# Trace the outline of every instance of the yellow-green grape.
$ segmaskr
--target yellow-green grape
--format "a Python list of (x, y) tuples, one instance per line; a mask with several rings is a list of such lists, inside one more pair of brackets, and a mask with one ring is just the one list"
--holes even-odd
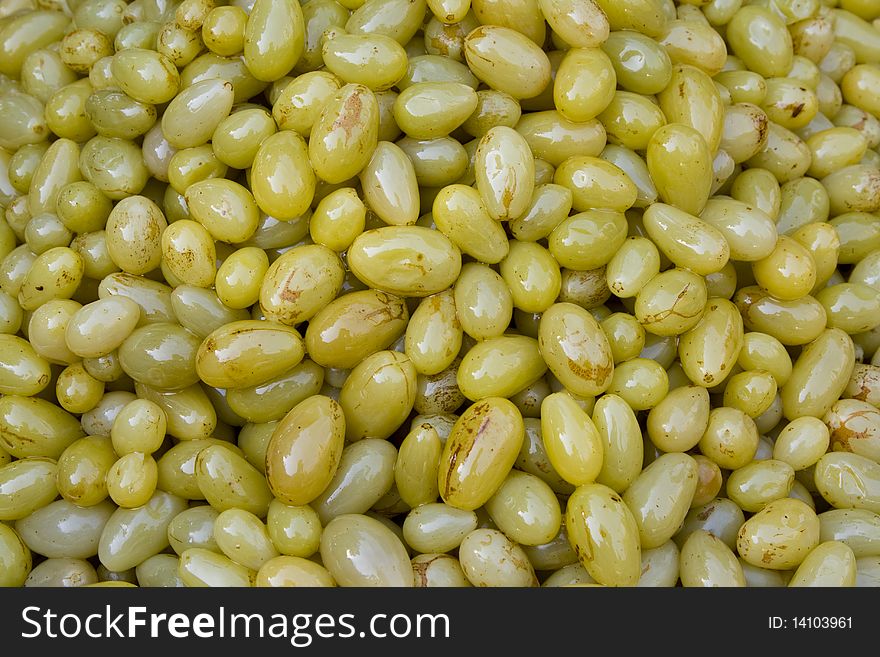
[(8, 184), (3, 185), (3, 199), (7, 205), (12, 199), (13, 191), (25, 194), (29, 191), (30, 183), (42, 157), (48, 148), (48, 144), (44, 142), (34, 144), (26, 144), (21, 147), (12, 155), (7, 155), (3, 158), (7, 163)]
[(685, 269), (673, 268), (656, 275), (643, 286), (636, 297), (635, 308), (635, 315), (647, 332), (662, 336), (678, 335), (689, 330), (698, 324), (706, 307), (707, 295), (706, 285), (703, 278)]
[(121, 200), (128, 196), (138, 194), (143, 190), (149, 176), (140, 148), (129, 140), (97, 136), (88, 141), (83, 147), (79, 159), (79, 166), (82, 172), (82, 176), (112, 200)]
[(98, 576), (95, 568), (87, 560), (70, 558), (50, 558), (41, 563), (31, 571), (24, 583), (24, 587), (75, 587), (96, 585), (98, 581)]
[(241, 185), (222, 178), (217, 178), (197, 182), (189, 186), (184, 194), (191, 216), (208, 230), (215, 240), (231, 243), (240, 243), (251, 237), (256, 230), (259, 218), (257, 206), (251, 193)]
[(677, 545), (681, 546), (693, 532), (702, 529), (716, 536), (731, 549), (735, 549), (737, 533), (745, 520), (743, 511), (732, 501), (724, 497), (717, 497), (702, 505), (696, 505), (689, 511), (681, 528), (674, 538)]
[(416, 587), (470, 587), (470, 583), (466, 578), (458, 559), (450, 555), (442, 554), (422, 554), (412, 558), (412, 565)]
[[(238, 442), (247, 461), (265, 475), (266, 466), (265, 459), (269, 440), (278, 421), (274, 420), (263, 423), (246, 423), (239, 431)], [(227, 391), (227, 402), (231, 410), (233, 406)]]
[(261, 285), (269, 266), (268, 258), (265, 251), (257, 247), (245, 247), (235, 251), (225, 259), (219, 268), (214, 282), (217, 295), (221, 302), (229, 308), (238, 309), (249, 308), (259, 300)]
[(575, 486), (591, 483), (600, 475), (604, 460), (604, 441), (597, 427), (591, 418), (567, 392), (558, 392), (547, 396), (541, 403), (541, 414), (540, 429), (547, 461), (563, 480)]
[(477, 517), (474, 512), (457, 509), (441, 503), (423, 504), (408, 513), (403, 525), (403, 535), (408, 545), (421, 553), (446, 552), (458, 548), (465, 536), (477, 527)]
[[(845, 389), (854, 365), (854, 345), (848, 335), (839, 329), (833, 328), (824, 331), (812, 342), (805, 347), (795, 362), (791, 376), (781, 390), (784, 413), (789, 420), (804, 416), (822, 417), (839, 397)], [(832, 360), (838, 364), (836, 370), (825, 370), (823, 364)]]
[(327, 248), (319, 245), (307, 245), (292, 249), (276, 260), (265, 273), (260, 292), (260, 307), (267, 319), (290, 325), (294, 325), (311, 318), (334, 298), (343, 284), (344, 271), (338, 256)]
[(276, 126), (269, 112), (260, 107), (248, 107), (234, 112), (221, 121), (217, 126), (211, 138), (211, 145), (213, 152), (217, 159), (228, 166), (241, 169), (245, 169), (251, 166), (262, 142), (276, 132)]
[[(413, 586), (413, 572), (404, 544), (394, 533), (379, 521), (364, 515), (347, 514), (338, 517), (328, 523), (322, 534), (320, 551), (322, 562), (337, 583), (343, 586)], [(374, 560), (352, 560), (347, 556), (353, 552), (378, 555)]]
[(262, 211), (283, 220), (290, 220), (304, 213), (311, 203), (314, 193), (316, 180), (308, 161), (307, 147), (302, 137), (291, 131), (282, 131), (267, 138), (263, 141), (255, 155), (251, 172), (251, 183), (256, 203)]
[(559, 531), (562, 519), (559, 504), (550, 486), (536, 476), (514, 470), (487, 503), (487, 510), (494, 521), (507, 536), (521, 545), (539, 545), (547, 543), (555, 537)]
[(19, 302), (23, 310), (33, 311), (48, 301), (71, 298), (82, 280), (84, 269), (84, 260), (78, 253), (67, 247), (54, 247), (37, 256), (21, 283), (18, 295)]
[(697, 464), (697, 486), (691, 504), (692, 508), (707, 504), (713, 500), (719, 494), (722, 484), (722, 473), (720, 467), (710, 459), (702, 455), (698, 454), (693, 456)]
[(576, 122), (583, 122), (595, 118), (608, 107), (614, 97), (616, 81), (616, 74), (610, 58), (599, 48), (573, 48), (567, 52), (560, 65), (553, 83), (553, 96), (556, 107), (564, 117)]
[(522, 548), (498, 530), (490, 529), (476, 529), (465, 537), (459, 550), (459, 559), (463, 571), (470, 583), (476, 586), (516, 586), (520, 587), (537, 586), (537, 580), (534, 570)]
[(419, 213), (419, 204), (418, 185), (413, 165), (406, 153), (396, 145), (389, 142), (379, 142), (370, 160), (360, 174), (361, 183), (366, 201), (377, 216), (387, 224), (395, 226), (404, 226), (416, 223)]
[(110, 469), (106, 475), (108, 492), (111, 498), (122, 508), (135, 508), (144, 505), (151, 497), (156, 489), (158, 478), (158, 470), (156, 462), (152, 457), (140, 452), (131, 452), (121, 457)]
[(60, 40), (68, 30), (70, 21), (69, 17), (60, 12), (38, 11), (16, 16), (4, 27), (4, 39), (2, 49), (2, 57), (3, 63), (0, 67), (0, 73), (9, 76), (16, 76), (19, 72), (24, 59), (32, 52)]
[(784, 498), (770, 503), (744, 523), (739, 530), (736, 545), (739, 555), (751, 565), (778, 570), (786, 570), (799, 566), (811, 550), (819, 544), (820, 524), (814, 511), (801, 501)]
[(776, 299), (756, 286), (748, 286), (738, 290), (733, 300), (740, 310), (746, 328), (771, 335), (785, 345), (799, 345), (808, 343), (819, 337), (827, 324), (827, 314), (823, 306), (810, 295), (788, 302)]
[(670, 205), (655, 203), (648, 208), (643, 215), (643, 224), (648, 235), (663, 253), (677, 266), (685, 268), (697, 274), (706, 275), (720, 271), (728, 261), (730, 254), (729, 246), (723, 234), (699, 219)]
[[(180, 215), (173, 219), (179, 218), (190, 218), (188, 208), (179, 206), (185, 200), (182, 195), (190, 184), (206, 179), (222, 177), (227, 171), (227, 166), (216, 157), (210, 145), (206, 144), (197, 147), (183, 149), (175, 152), (171, 157), (168, 163), (167, 175), (170, 184), (169, 188), (181, 196), (170, 199), (167, 195), (164, 199), (167, 211), (173, 215), (175, 210)], [(171, 205), (172, 199), (178, 206)]]
[(841, 399), (834, 404), (826, 414), (823, 419), (830, 433), (830, 442), (832, 451), (841, 451), (852, 452), (872, 459), (877, 457), (878, 436), (877, 411), (871, 404), (854, 399)]
[[(365, 357), (389, 346), (404, 333), (409, 316), (406, 304), (397, 296), (373, 290), (362, 290), (353, 292), (334, 300), (311, 319), (305, 336), (306, 349), (315, 362), (326, 367), (352, 368)], [(363, 320), (368, 317), (372, 319), (368, 322)]]
[(16, 520), (27, 516), (50, 503), (59, 494), (54, 480), (58, 468), (52, 459), (38, 457), (24, 457), (0, 467), (0, 481), (4, 485), (0, 495), (0, 518), (5, 521)]
[(218, 55), (223, 56), (230, 56), (243, 51), (246, 24), (248, 17), (244, 10), (236, 6), (220, 6), (211, 10), (202, 22), (201, 31), (201, 38), (207, 48)]
[(253, 585), (256, 575), (253, 571), (235, 562), (223, 555), (201, 548), (191, 548), (182, 553), (180, 559), (178, 567), (178, 576), (184, 585), (190, 587), (248, 587)]
[(634, 317), (626, 313), (614, 313), (599, 323), (608, 340), (614, 362), (618, 363), (639, 356), (645, 344), (645, 331)]
[(579, 487), (568, 501), (565, 521), (567, 531), (582, 564), (596, 581), (607, 586), (632, 586), (638, 581), (641, 569), (641, 552), (638, 526), (633, 515), (620, 496), (610, 489), (600, 484), (588, 484)]
[(757, 6), (748, 6), (739, 10), (727, 25), (727, 38), (732, 50), (750, 69), (765, 77), (781, 77), (788, 73), (792, 63), (793, 51), (792, 39), (783, 21), (768, 9)]
[(197, 29), (214, 6), (214, 2), (210, 0), (185, 0), (174, 10), (174, 21), (179, 27), (192, 30)]
[(28, 221), (24, 231), (24, 240), (31, 251), (38, 255), (43, 253), (51, 248), (70, 245), (72, 235), (54, 214), (45, 213), (33, 217)]
[(131, 392), (121, 390), (106, 393), (96, 407), (82, 416), (81, 421), (82, 428), (91, 435), (109, 436), (113, 420), (119, 412), (127, 403), (136, 399), (136, 395)]
[(496, 220), (504, 220), (519, 216), (526, 210), (530, 201), (535, 182), (534, 160), (527, 142), (519, 132), (505, 126), (496, 126), (488, 131), (479, 141), (474, 158), (474, 164), (477, 188), (489, 214)]
[(347, 34), (339, 30), (328, 30), (323, 36), (322, 54), (324, 63), (328, 70), (335, 74), (346, 83), (361, 84), (374, 91), (387, 90), (401, 80), (407, 70), (407, 62), (406, 51), (397, 41), (383, 34)]
[(458, 387), (465, 396), (475, 401), (487, 397), (510, 397), (531, 384), (545, 373), (547, 366), (541, 357), (538, 343), (535, 339), (524, 336), (503, 336), (489, 339), (476, 345), (465, 354), (459, 366), (457, 377)]
[(669, 124), (656, 130), (647, 146), (647, 163), (650, 174), (656, 185), (660, 198), (667, 203), (692, 214), (699, 214), (705, 206), (709, 196), (712, 180), (712, 156), (707, 143), (702, 134), (695, 129), (681, 124)]
[(618, 364), (615, 368), (608, 391), (613, 394), (619, 395), (635, 410), (646, 410), (652, 408), (665, 397), (669, 389), (668, 376), (660, 364), (655, 361), (643, 358), (637, 358)]
[(632, 512), (638, 526), (641, 546), (646, 549), (659, 547), (673, 536), (679, 529), (691, 504), (697, 485), (697, 463), (687, 454), (664, 454), (644, 469), (626, 491), (622, 498)]
[(501, 261), (509, 252), (509, 244), (502, 225), (490, 216), (478, 191), (469, 186), (454, 184), (442, 188), (434, 200), (432, 208), (432, 217), (437, 229), (449, 238), (462, 252), (475, 258), (481, 262), (494, 264)]
[(276, 550), (284, 555), (304, 558), (311, 556), (317, 552), (319, 548), (322, 529), (320, 521), (314, 510), (308, 505), (296, 506), (288, 505), (276, 499), (270, 503), (267, 518), (267, 530), (270, 538)]
[(326, 397), (314, 396), (300, 403), (290, 411), (275, 429), (268, 446), (266, 460), (266, 473), (270, 487), (276, 497), (287, 504), (300, 505), (310, 503), (327, 487), (336, 472), (342, 452), (346, 424), (342, 409), (336, 401)]
[(157, 52), (135, 48), (131, 48), (115, 54), (112, 63), (113, 79), (126, 94), (139, 101), (152, 104), (169, 102), (176, 94), (180, 84), (178, 70), (169, 59)]
[(31, 344), (25, 340), (16, 336), (4, 333), (0, 338), (0, 372), (2, 376), (0, 380), (0, 392), (7, 395), (14, 394), (29, 396), (37, 394), (49, 384), (51, 379), (51, 371), (48, 362), (36, 352)]
[[(369, 356), (353, 369), (339, 393), (339, 403), (345, 415), (345, 427), (346, 437), (350, 442), (365, 438), (387, 438), (402, 424), (412, 409), (416, 392), (416, 370), (410, 358), (395, 351), (383, 351)], [(372, 403), (375, 398), (383, 398), (385, 402), (380, 412)]]
[(572, 192), (572, 207), (578, 211), (585, 211), (591, 208), (602, 208), (622, 212), (631, 207), (637, 199), (637, 188), (623, 170), (611, 163), (599, 158), (573, 156), (560, 164), (554, 175), (554, 182), (567, 188)]
[(752, 264), (752, 270), (756, 280), (760, 286), (776, 298), (783, 300), (795, 300), (809, 293), (816, 281), (816, 265), (810, 253), (796, 241), (786, 236), (779, 236), (775, 249), (766, 257)]
[(21, 328), (23, 319), (23, 312), (16, 299), (4, 292), (0, 292), (0, 305), (3, 311), (2, 319), (0, 319), (0, 333), (7, 335), (14, 335)]
[(306, 73), (297, 77), (286, 84), (273, 104), (272, 115), (278, 125), (282, 129), (292, 129), (305, 136), (309, 135), (313, 125), (324, 105), (337, 92), (341, 85), (339, 79), (331, 73), (320, 71)]
[(134, 569), (139, 586), (146, 587), (181, 587), (185, 586), (178, 576), (178, 556), (169, 554), (161, 553), (146, 559)]
[(110, 436), (113, 444), (114, 451), (120, 455), (136, 452), (151, 454), (157, 451), (162, 444), (166, 435), (167, 420), (165, 412), (155, 403), (145, 399), (139, 399), (128, 404), (118, 413), (113, 422)]
[(762, 370), (770, 372), (775, 379), (778, 386), (784, 385), (791, 375), (792, 369), (791, 359), (781, 342), (769, 335), (758, 332), (750, 332), (743, 335), (743, 347), (739, 354), (737, 362), (743, 369)]
[(163, 134), (172, 146), (179, 149), (190, 148), (202, 145), (209, 139), (222, 120), (226, 118), (232, 105), (234, 96), (232, 83), (215, 79), (198, 82), (180, 92), (169, 104), (162, 117), (162, 126)]
[(667, 49), (673, 62), (689, 64), (700, 67), (710, 75), (720, 72), (726, 62), (726, 48), (723, 40), (708, 22), (680, 20), (668, 22), (664, 33), (659, 40)]
[[(394, 464), (397, 454), (396, 448), (386, 440), (369, 438), (355, 442), (344, 449), (337, 471), (331, 482), (312, 504), (323, 524), (338, 516), (347, 513), (364, 513), (375, 506), (388, 495), (392, 488), (394, 480)], [(391, 498), (397, 497), (392, 493)]]
[(768, 410), (776, 397), (777, 385), (775, 378), (765, 370), (748, 370), (731, 376), (726, 382), (723, 399), (724, 406), (741, 410), (754, 419)]
[(604, 318), (604, 311), (600, 308), (610, 298), (611, 293), (607, 286), (605, 274), (605, 266), (589, 270), (579, 270), (562, 269), (562, 287), (558, 301), (574, 303), (595, 313), (602, 313)]
[(446, 503), (461, 509), (472, 510), (482, 506), (496, 491), (510, 471), (520, 450), (524, 435), (523, 421), (520, 413), (512, 403), (504, 399), (490, 397), (475, 403), (458, 420), (445, 444), (440, 460), (438, 483), (440, 493)]
[(856, 585), (856, 558), (851, 548), (844, 543), (836, 541), (828, 541), (819, 544), (804, 560), (797, 569), (789, 582), (788, 587), (819, 587), (824, 586), (851, 587)]
[(198, 454), (207, 447), (213, 445), (227, 446), (233, 449), (239, 449), (228, 443), (212, 438), (193, 438), (184, 440), (172, 447), (159, 458), (157, 463), (159, 470), (159, 488), (188, 499), (205, 499), (205, 495), (201, 491), (198, 485), (195, 469), (195, 465)]
[(686, 452), (695, 446), (701, 439), (708, 425), (710, 412), (709, 395), (705, 388), (697, 386), (684, 386), (670, 391), (663, 399), (650, 410), (647, 422), (648, 436), (655, 446), (665, 452)]
[(754, 421), (739, 409), (719, 407), (710, 412), (706, 429), (698, 444), (701, 453), (709, 458), (723, 468), (734, 469), (744, 466), (752, 460), (758, 448), (759, 436)]
[(167, 533), (171, 548), (178, 554), (192, 547), (204, 548), (217, 552), (219, 549), (213, 533), (215, 521), (220, 512), (207, 505), (190, 508), (176, 515), (169, 525)]
[[(680, 63), (673, 66), (671, 79), (668, 85), (658, 96), (660, 107), (669, 123), (680, 123), (693, 128), (701, 134), (709, 147), (710, 151), (716, 150), (721, 141), (727, 113), (721, 94), (707, 73), (696, 66)], [(760, 132), (753, 140), (761, 141)]]
[(269, 560), (257, 571), (254, 587), (298, 587), (302, 586), (319, 587), (331, 587), (337, 585), (327, 570), (313, 561), (294, 556), (283, 555)]
[(57, 489), (63, 498), (79, 506), (88, 507), (96, 505), (107, 497), (106, 475), (117, 459), (110, 439), (104, 436), (87, 436), (72, 443), (61, 455), (58, 460), (57, 479)]
[(56, 397), (60, 406), (71, 413), (84, 413), (95, 407), (99, 402), (104, 393), (105, 384), (90, 375), (84, 368), (82, 364), (78, 363), (67, 367), (59, 374), (56, 380)]
[[(130, 509), (121, 508), (116, 510), (106, 524), (100, 538), (98, 552), (101, 563), (109, 569), (116, 571), (127, 570), (165, 549), (169, 544), (167, 534), (168, 527), (174, 517), (186, 508), (185, 500), (162, 491), (156, 491), (143, 506)], [(138, 532), (131, 533), (131, 527), (138, 527)]]
[[(81, 156), (80, 147), (66, 137), (87, 139), (94, 134), (93, 130), (77, 130), (77, 121), (80, 117), (72, 108), (69, 123), (74, 130), (52, 144), (44, 153), (32, 175), (30, 189), (25, 200), (31, 216), (36, 216), (43, 212), (52, 212), (61, 189), (67, 184), (81, 180), (82, 176), (77, 165), (77, 158)], [(84, 90), (76, 87), (76, 101), (84, 103), (87, 95)], [(83, 112), (81, 120), (88, 122)]]
[[(195, 366), (196, 352), (199, 346), (199, 338), (182, 327), (173, 324), (157, 323), (141, 327), (132, 332), (121, 345), (118, 352), (120, 363), (124, 372), (137, 382), (161, 389), (179, 389), (196, 383), (198, 379)], [(163, 363), (165, 367), (160, 367), (157, 363)]]
[(170, 22), (164, 24), (157, 38), (157, 51), (169, 58), (177, 67), (184, 67), (195, 59), (204, 50), (204, 44), (198, 31), (188, 29)]
[(716, 536), (704, 530), (698, 530), (691, 533), (681, 547), (680, 564), (680, 576), (683, 587), (742, 587), (747, 585), (743, 567), (737, 559), (733, 551)]
[(90, 183), (85, 181), (80, 181), (71, 183), (60, 189), (56, 199), (55, 212), (59, 220), (72, 232), (83, 233), (104, 229), (112, 208), (112, 202)]
[(80, 422), (72, 415), (62, 408), (41, 398), (6, 395), (0, 399), (0, 447), (16, 458), (37, 457), (57, 459), (70, 444), (84, 435)]
[(856, 334), (870, 329), (877, 325), (876, 315), (878, 311), (876, 292), (873, 288), (856, 282), (830, 285), (816, 294), (816, 299), (825, 307), (828, 320), (828, 326), (841, 329), (851, 334)]
[(641, 431), (637, 429), (638, 422), (634, 411), (621, 397), (608, 393), (597, 400), (592, 413), (592, 419), (602, 441), (602, 467), (595, 481), (619, 492), (624, 491), (640, 472), (644, 454), (644, 448)]
[(395, 465), (395, 484), (402, 499), (414, 508), (421, 504), (435, 501), (439, 495), (438, 480), (438, 471), (442, 448), (442, 444), (436, 430), (430, 424), (424, 423), (411, 430), (401, 443)]
[(729, 498), (745, 511), (754, 513), (763, 509), (770, 503), (776, 500), (788, 497), (794, 483), (794, 469), (785, 462), (772, 459), (755, 461), (732, 472), (726, 483), (726, 492)]
[(514, 127), (525, 139), (536, 157), (547, 162), (553, 166), (557, 166), (566, 159), (575, 155), (598, 156), (606, 144), (606, 134), (605, 129), (599, 120), (592, 120), (579, 123), (567, 119), (556, 110), (547, 110), (523, 115)]
[(4, 587), (22, 586), (25, 582), (32, 569), (32, 553), (19, 534), (13, 527), (0, 523), (0, 562), (3, 566), (0, 582)]
[(279, 555), (270, 538), (266, 527), (260, 519), (252, 513), (239, 509), (229, 509), (219, 514), (214, 521), (213, 536), (220, 551), (235, 562), (252, 570), (259, 570), (265, 563)]
[(239, 455), (225, 446), (214, 445), (204, 449), (198, 453), (195, 465), (198, 487), (212, 506), (220, 512), (233, 507), (248, 510), (260, 517), (265, 517), (272, 495), (264, 476)]
[(410, 357), (417, 372), (424, 375), (435, 375), (444, 371), (452, 364), (459, 352), (462, 344), (463, 332), (458, 316), (453, 293), (449, 290), (426, 298), (415, 311), (407, 328), (404, 346), (406, 354)]
[(514, 395), (510, 398), (524, 417), (538, 417), (540, 413), (540, 405), (544, 398), (551, 393), (550, 385), (545, 377), (541, 377), (531, 384)]
[(303, 13), (299, 3), (281, 2), (274, 2), (270, 0), (259, 0), (254, 5), (247, 19), (244, 32), (244, 61), (250, 71), (258, 80), (273, 81), (288, 73), (303, 52), (305, 35)]
[[(403, 296), (427, 296), (444, 290), (455, 281), (461, 269), (461, 256), (459, 250), (441, 233), (419, 226), (403, 226), (393, 225), (366, 231), (355, 240), (348, 251), (348, 262), (352, 271), (360, 280), (376, 289)], [(420, 263), (416, 270), (410, 263), (410, 257)], [(417, 255), (404, 257), (404, 253)]]
[(77, 29), (66, 35), (61, 43), (60, 57), (63, 63), (72, 70), (79, 73), (87, 73), (93, 64), (102, 58), (113, 54), (113, 46), (108, 38), (103, 32), (92, 29)]
[[(244, 388), (227, 389), (226, 394), (226, 401), (232, 411), (247, 421), (260, 424), (273, 422), (283, 417), (288, 410), (300, 402), (319, 391), (323, 383), (324, 370), (310, 360), (303, 360), (300, 364), (264, 383)], [(260, 462), (254, 464), (260, 469), (263, 459), (256, 459)]]
[(361, 84), (347, 84), (338, 91), (325, 105), (313, 126), (308, 146), (309, 158), (315, 176), (332, 184), (344, 182), (355, 176), (367, 165), (378, 141), (379, 115), (378, 103), (372, 91)]
[(814, 481), (819, 493), (836, 508), (853, 508), (866, 509), (876, 513), (880, 506), (878, 495), (878, 471), (876, 462), (857, 454), (841, 452), (842, 453), (828, 453), (822, 456), (816, 465), (814, 472)]
[(507, 27), (492, 24), (482, 26), (469, 33), (465, 40), (464, 49), (466, 60), (473, 74), (492, 88), (509, 94), (518, 99), (535, 97), (550, 83), (550, 62), (546, 55), (537, 45), (522, 34)]
[(646, 284), (659, 273), (661, 264), (659, 251), (652, 241), (644, 237), (636, 236), (630, 236), (623, 243), (611, 259), (606, 268), (606, 279), (609, 288), (614, 295), (621, 298), (628, 298), (636, 296), (641, 289)]

